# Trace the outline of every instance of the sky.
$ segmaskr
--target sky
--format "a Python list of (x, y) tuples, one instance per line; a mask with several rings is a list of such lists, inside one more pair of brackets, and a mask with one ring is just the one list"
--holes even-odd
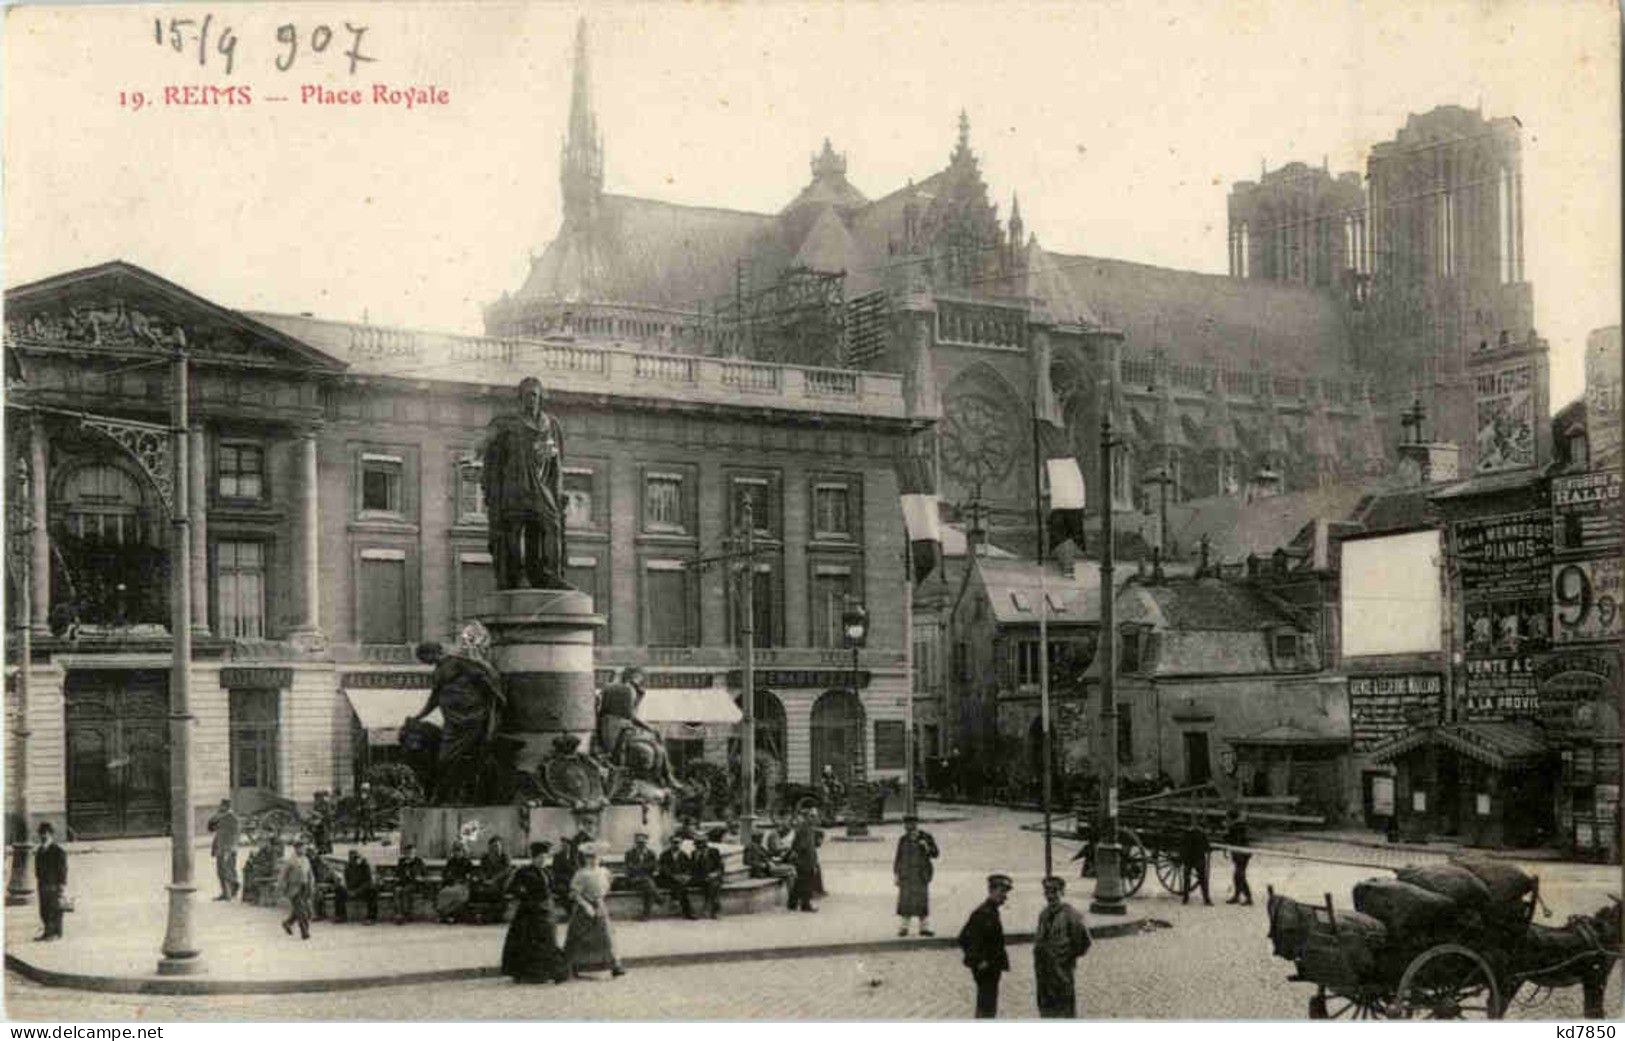
[[(1521, 120), (1524, 130), (1526, 273), (1534, 285), (1537, 329), (1552, 342), (1552, 408), (1582, 392), (1585, 333), (1620, 320), (1619, 17), (1609, 0), (1342, 2), (1331, 0), (1103, 0), (1079, 3), (355, 3), (292, 3), (10, 8), (4, 21), (4, 284), (12, 285), (118, 257), (134, 262), (226, 306), (479, 333), (482, 305), (517, 287), (560, 223), (559, 150), (567, 118), (575, 19), (588, 17), (594, 105), (606, 147), (605, 190), (680, 202), (777, 213), (809, 181), (808, 161), (827, 136), (848, 159), (848, 179), (872, 198), (941, 169), (954, 143), (961, 108), (1001, 217), (1017, 193), (1026, 227), (1049, 249), (1223, 274), (1228, 186), (1293, 160), (1362, 172), (1369, 145), (1392, 138), (1409, 114), (1451, 103)], [(443, 88), (447, 104), (424, 107), (300, 103), (302, 88), (359, 89), (370, 103), (374, 84)], [(250, 104), (165, 105), (165, 87), (248, 87)], [(196, 27), (181, 27), (182, 53), (169, 46), (168, 19), (208, 17), (211, 34), (200, 64)], [(218, 43), (224, 26), (236, 40), (229, 74)], [(350, 26), (366, 26), (352, 74)]]

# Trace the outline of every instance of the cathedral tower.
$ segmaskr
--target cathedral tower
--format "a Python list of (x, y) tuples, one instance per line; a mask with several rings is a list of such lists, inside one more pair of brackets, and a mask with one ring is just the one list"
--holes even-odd
[(591, 105), (585, 18), (578, 20), (574, 52), (574, 66), (570, 112), (567, 134), (562, 146), (560, 179), (566, 221), (579, 224), (592, 221), (602, 190), (603, 176), (603, 146)]

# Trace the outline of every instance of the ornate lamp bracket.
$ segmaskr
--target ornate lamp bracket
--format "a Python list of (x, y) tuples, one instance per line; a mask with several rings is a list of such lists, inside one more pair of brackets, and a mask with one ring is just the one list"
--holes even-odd
[(171, 444), (172, 432), (166, 427), (134, 421), (96, 416), (80, 415), (79, 420), (81, 426), (99, 432), (123, 448), (152, 482), (167, 512), (173, 514), (174, 502), (174, 465)]

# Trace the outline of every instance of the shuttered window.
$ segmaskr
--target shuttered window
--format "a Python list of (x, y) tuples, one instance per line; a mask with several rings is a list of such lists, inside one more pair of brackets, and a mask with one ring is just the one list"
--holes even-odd
[(406, 563), (404, 552), (383, 550), (379, 551), (364, 551), (360, 564), (360, 587), (358, 628), (361, 644), (403, 644), (408, 641)]

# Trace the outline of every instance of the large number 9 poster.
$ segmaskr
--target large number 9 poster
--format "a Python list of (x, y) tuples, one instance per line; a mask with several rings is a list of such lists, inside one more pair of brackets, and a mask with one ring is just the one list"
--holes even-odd
[(1617, 557), (1605, 557), (1596, 559), (1554, 564), (1552, 570), (1553, 639), (1557, 643), (1616, 640), (1621, 636), (1621, 564)]

